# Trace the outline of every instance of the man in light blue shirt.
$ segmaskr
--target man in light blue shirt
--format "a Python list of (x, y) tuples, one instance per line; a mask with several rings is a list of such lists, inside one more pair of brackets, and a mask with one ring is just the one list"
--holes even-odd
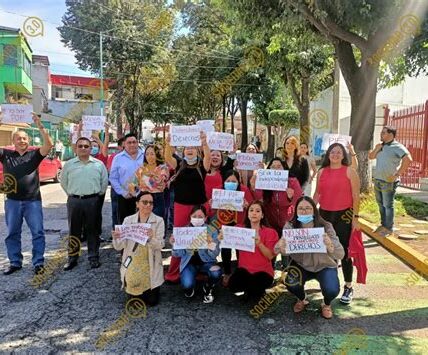
[(381, 217), (381, 225), (376, 231), (385, 237), (392, 232), (394, 221), (394, 199), (397, 186), (399, 182), (399, 178), (407, 169), (412, 161), (412, 158), (407, 148), (403, 145), (395, 140), (396, 130), (394, 127), (384, 126), (381, 132), (381, 143), (377, 144), (374, 150), (369, 153), (369, 159), (376, 159), (376, 167), (373, 175), (376, 200), (378, 204)]
[(124, 218), (135, 213), (136, 211), (136, 200), (135, 193), (129, 188), (129, 184), (133, 183), (136, 171), (144, 164), (144, 154), (143, 150), (139, 148), (137, 136), (132, 133), (130, 133), (124, 136), (124, 150), (115, 156), (113, 160), (110, 172), (110, 181), (111, 185), (118, 195), (118, 211), (119, 223), (122, 224)]

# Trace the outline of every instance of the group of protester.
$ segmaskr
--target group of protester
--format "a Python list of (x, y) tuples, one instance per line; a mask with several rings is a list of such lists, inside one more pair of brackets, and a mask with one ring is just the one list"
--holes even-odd
[[(181, 284), (186, 298), (194, 297), (196, 285), (202, 274), (204, 303), (213, 303), (215, 286), (220, 283), (236, 294), (243, 292), (245, 298), (258, 299), (273, 285), (275, 261), (278, 254), (282, 254), (282, 268), (293, 267), (299, 271), (300, 281), (293, 280), (294, 274), (287, 274), (285, 284), (288, 290), (298, 298), (293, 312), (302, 312), (308, 304), (304, 288), (306, 281), (314, 278), (319, 282), (323, 298), (321, 313), (324, 318), (332, 318), (331, 303), (340, 293), (338, 266), (340, 260), (345, 283), (340, 302), (349, 304), (353, 297), (353, 264), (348, 254), (351, 237), (359, 229), (360, 181), (356, 171), (357, 161), (354, 149), (335, 142), (329, 147), (318, 170), (308, 154), (308, 145), (299, 143), (296, 136), (287, 137), (281, 154), (269, 161), (265, 169), (288, 170), (288, 184), (285, 191), (260, 190), (256, 189), (257, 171), (237, 170), (234, 155), (209, 149), (205, 133), (201, 132), (201, 147), (184, 147), (181, 153), (166, 140), (165, 145), (148, 145), (144, 150), (140, 148), (137, 136), (131, 133), (118, 140), (118, 153), (107, 156), (108, 125), (103, 143), (96, 137), (79, 137), (75, 144), (76, 157), (66, 162), (62, 171), (61, 186), (68, 196), (67, 203), (69, 234), (87, 242), (90, 268), (100, 267), (99, 254), (103, 200), (110, 181), (111, 186), (113, 247), (122, 252), (120, 272), (123, 288), (127, 294), (141, 297), (146, 304), (154, 305), (159, 302), (161, 286), (165, 280)], [(28, 151), (29, 139), (25, 132), (19, 131), (13, 134), (14, 151), (0, 148), (0, 158), (5, 172), (13, 175), (17, 182), (17, 191), (8, 193), (5, 203), (7, 232), (6, 245), (10, 266), (3, 274), (8, 275), (22, 268), (21, 239), (21, 228), (24, 217), (30, 229), (33, 239), (33, 264), (36, 274), (43, 273), (45, 247), (40, 189), (37, 167), (53, 146), (51, 139), (44, 129), (38, 117), (33, 118), (42, 133), (44, 145), (40, 149)], [(411, 158), (406, 148), (395, 140), (396, 130), (392, 127), (383, 127), (381, 141), (369, 155), (370, 159), (376, 159), (375, 184), (382, 184), (383, 190), (376, 189), (376, 196), (381, 214), (381, 225), (378, 231), (391, 231), (393, 226), (393, 205), (395, 189)], [(208, 228), (206, 249), (174, 249), (175, 239), (172, 233), (167, 241), (172, 245), (172, 255), (168, 271), (164, 274), (161, 251), (165, 245), (168, 227), (202, 227), (210, 225), (216, 219), (215, 228)], [(326, 247), (326, 253), (300, 253), (287, 255), (286, 238), (281, 238), (283, 229), (313, 228), (324, 228), (323, 240)], [(255, 252), (236, 250), (237, 262), (236, 269), (232, 267), (232, 249), (220, 248), (223, 237), (222, 226), (236, 226), (255, 230)], [(212, 203), (213, 189), (244, 191), (244, 209), (241, 213), (233, 210), (215, 210)], [(148, 222), (150, 226), (146, 245), (124, 238), (113, 226)], [(63, 270), (71, 270), (77, 266), (79, 252), (69, 249), (69, 259)], [(258, 146), (249, 144), (245, 153), (258, 153)], [(316, 184), (315, 193), (310, 197), (310, 185), (313, 180)], [(341, 217), (351, 214), (351, 219)], [(217, 260), (221, 254), (221, 265)]]

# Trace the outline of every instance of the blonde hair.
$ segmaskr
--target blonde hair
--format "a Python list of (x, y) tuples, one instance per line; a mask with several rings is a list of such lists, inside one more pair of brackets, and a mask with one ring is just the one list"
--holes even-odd
[(288, 136), (284, 141), (284, 157), (287, 158), (288, 158), (288, 154), (285, 145), (288, 140), (290, 140), (294, 145), (295, 146), (294, 155), (295, 158), (300, 156), (300, 146), (299, 139), (295, 136), (291, 135), (293, 136)]

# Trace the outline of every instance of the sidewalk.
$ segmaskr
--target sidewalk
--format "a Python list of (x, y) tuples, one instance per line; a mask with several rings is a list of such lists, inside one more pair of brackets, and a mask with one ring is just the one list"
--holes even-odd
[(397, 194), (407, 196), (420, 201), (428, 204), (428, 191), (416, 190), (410, 189), (403, 187), (399, 186), (397, 189)]

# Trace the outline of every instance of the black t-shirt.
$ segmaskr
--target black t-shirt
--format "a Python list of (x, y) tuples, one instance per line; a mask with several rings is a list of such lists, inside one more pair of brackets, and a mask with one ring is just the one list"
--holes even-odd
[(16, 192), (7, 193), (7, 197), (14, 200), (41, 200), (40, 187), (38, 168), (44, 157), (40, 153), (39, 149), (28, 151), (21, 156), (17, 151), (4, 149), (0, 149), (0, 161), (3, 165), (3, 174), (10, 174), (17, 180)]
[(296, 177), (299, 182), (302, 188), (304, 184), (308, 182), (310, 173), (308, 161), (301, 157), (296, 161), (294, 161), (290, 169), (290, 166), (289, 168), (287, 163), (285, 160), (286, 170), (289, 170), (289, 176), (292, 177)]
[(181, 204), (188, 205), (196, 205), (203, 204), (207, 201), (204, 182), (206, 174), (206, 171), (201, 160), (198, 163), (192, 166), (187, 166), (182, 169), (180, 169), (181, 164), (185, 164), (185, 161), (177, 159), (177, 171), (179, 174), (176, 178), (173, 183), (175, 194), (174, 201)]

